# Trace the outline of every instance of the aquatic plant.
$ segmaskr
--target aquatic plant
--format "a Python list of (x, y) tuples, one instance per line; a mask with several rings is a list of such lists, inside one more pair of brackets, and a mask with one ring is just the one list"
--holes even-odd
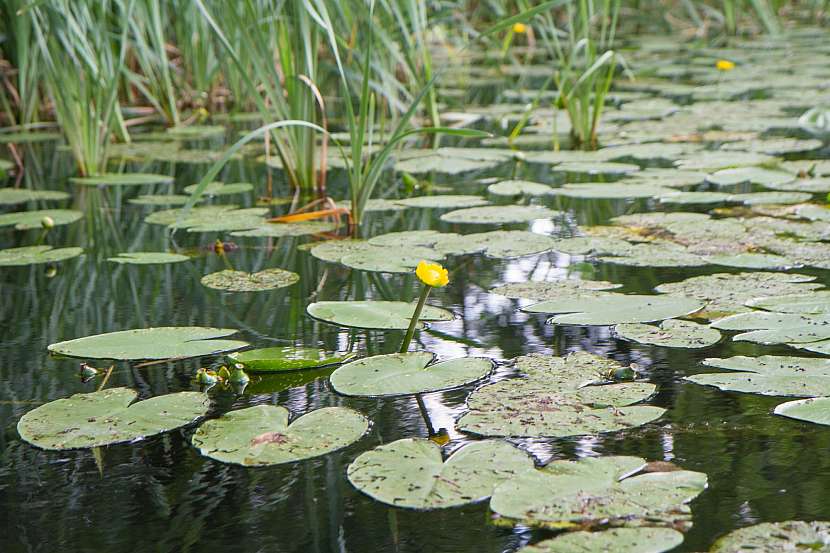
[(415, 272), (419, 280), (423, 283), (418, 302), (400, 349), (401, 354), (407, 352), (420, 318), (421, 313), (432, 288), (446, 286), (449, 282), (448, 270), (439, 264), (422, 261), (418, 265)]

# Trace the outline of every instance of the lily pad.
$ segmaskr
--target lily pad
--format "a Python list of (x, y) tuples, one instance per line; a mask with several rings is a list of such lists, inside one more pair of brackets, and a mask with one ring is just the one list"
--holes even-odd
[(732, 194), (727, 201), (741, 203), (745, 205), (784, 204), (796, 204), (807, 201), (811, 198), (811, 194), (799, 192), (758, 192), (754, 193)]
[(592, 176), (603, 175), (618, 175), (634, 173), (640, 170), (639, 166), (631, 164), (611, 162), (582, 162), (575, 161), (571, 162), (565, 162), (554, 166), (551, 170), (558, 173), (565, 173), (584, 174)]
[(441, 220), (449, 223), (472, 224), (503, 224), (528, 222), (539, 219), (549, 219), (560, 215), (560, 212), (539, 206), (523, 206), (514, 205), (510, 206), (487, 206), (457, 210), (446, 213), (441, 216)]
[(640, 473), (647, 461), (639, 457), (611, 456), (580, 459), (576, 461), (554, 461), (534, 472), (524, 472), (496, 487), (491, 502), (491, 510), (503, 516), (520, 520), (526, 524), (588, 525), (606, 522), (630, 525), (654, 525), (659, 523), (673, 525), (690, 519), (690, 509), (687, 504), (707, 488), (707, 477), (704, 473), (682, 470)]
[(707, 176), (707, 181), (713, 184), (720, 186), (735, 185), (745, 183), (757, 184), (766, 186), (787, 183), (793, 181), (796, 177), (794, 174), (779, 170), (768, 169), (760, 167), (736, 167), (717, 171)]
[[(245, 193), (249, 192), (253, 190), (253, 184), (242, 182), (234, 183), (212, 182), (205, 187), (202, 195), (209, 196), (221, 196)], [(184, 188), (184, 192), (188, 194), (192, 194), (198, 186), (198, 184), (193, 184)]]
[(751, 299), (746, 302), (747, 306), (759, 309), (783, 313), (812, 314), (830, 314), (830, 291), (824, 290), (818, 290), (810, 293), (802, 294), (782, 295), (770, 297), (764, 297)]
[(744, 553), (750, 551), (754, 553), (780, 553), (786, 551), (820, 551), (826, 548), (830, 540), (830, 522), (818, 521), (814, 522), (796, 521), (787, 521), (774, 523), (763, 523), (736, 530), (719, 539), (713, 546), (709, 553)]
[(45, 217), (50, 217), (55, 225), (63, 225), (72, 223), (83, 217), (83, 213), (81, 211), (65, 209), (51, 209), (49, 210), (40, 210), (16, 212), (0, 214), (0, 227), (5, 226), (14, 225), (15, 230), (25, 230), (38, 229), (42, 228), (42, 222)]
[(664, 192), (658, 199), (661, 203), (678, 204), (714, 204), (723, 203), (729, 201), (732, 195), (725, 193), (718, 192), (696, 191), (685, 192), (681, 191)]
[(815, 314), (781, 313), (761, 311), (754, 311), (737, 314), (720, 319), (712, 323), (712, 327), (727, 330), (738, 330), (747, 331), (732, 337), (737, 341), (748, 341), (762, 344), (807, 343), (830, 339), (830, 314)]
[(243, 364), (246, 371), (254, 373), (277, 373), (324, 367), (342, 363), (352, 358), (354, 354), (343, 354), (329, 355), (317, 348), (295, 347), (272, 347), (232, 353), (227, 356), (232, 362)]
[(50, 246), (44, 245), (15, 248), (11, 248), (0, 250), (0, 266), (21, 266), (48, 263), (54, 263), (77, 257), (83, 253), (83, 249), (79, 247), (71, 247), (54, 249)]
[(148, 195), (141, 195), (128, 201), (132, 204), (156, 206), (171, 205), (182, 205), (186, 204), (190, 197), (186, 195), (168, 194), (161, 194), (157, 195), (152, 194)]
[(81, 358), (125, 360), (185, 358), (209, 355), (239, 349), (249, 345), (244, 341), (216, 339), (237, 333), (237, 329), (201, 327), (157, 327), (151, 328), (120, 331), (90, 336), (51, 344), (47, 349), (52, 353)]
[(472, 442), (455, 451), (447, 460), (443, 460), (440, 446), (428, 439), (406, 438), (382, 445), (358, 456), (347, 468), (347, 477), (355, 488), (378, 501), (397, 507), (423, 510), (454, 507), (485, 500), (491, 496), (496, 486), (520, 473), (533, 470), (533, 461), (526, 453), (503, 441), (489, 440)]
[(586, 531), (570, 532), (520, 549), (517, 553), (593, 553), (598, 552), (629, 553), (662, 553), (674, 549), (683, 542), (683, 534), (670, 528), (643, 528), (614, 528), (604, 531), (590, 532)]
[(616, 294), (611, 292), (583, 297), (577, 297), (549, 300), (522, 308), (523, 311), (534, 313), (565, 313), (553, 317), (547, 322), (551, 324), (592, 325), (613, 325), (623, 323), (632, 323), (649, 322), (685, 316), (695, 312), (702, 308), (704, 303), (696, 299), (677, 296), (632, 295)]
[(527, 231), (500, 231), (461, 235), (444, 235), (433, 245), (434, 249), (445, 255), (461, 255), (482, 252), (488, 257), (500, 259), (514, 258), (543, 253), (555, 249), (558, 241), (552, 237)]
[(656, 389), (652, 383), (640, 382), (608, 383), (608, 375), (623, 368), (618, 363), (586, 352), (578, 352), (563, 358), (533, 354), (517, 358), (516, 366), (527, 377), (504, 380), (478, 388), (469, 396), (467, 403), (470, 410), (458, 420), (457, 426), (462, 431), (485, 436), (536, 437), (562, 437), (618, 431), (643, 425), (660, 417), (665, 413), (664, 409), (646, 405), (633, 405), (653, 395)]
[(266, 224), (264, 216), (269, 212), (269, 208), (254, 208), (238, 209), (234, 206), (207, 206), (194, 208), (180, 221), (178, 220), (182, 211), (178, 209), (165, 210), (152, 213), (145, 219), (146, 223), (167, 225), (171, 229), (185, 228), (189, 232), (219, 232), (248, 230), (261, 227)]
[(649, 325), (640, 323), (625, 323), (616, 326), (614, 330), (618, 337), (640, 343), (665, 347), (682, 348), (703, 348), (711, 346), (720, 341), (721, 336), (718, 331), (706, 325), (680, 320), (665, 320), (658, 326)]
[(104, 173), (106, 174), (84, 177), (73, 177), (69, 179), (73, 184), (89, 186), (134, 186), (143, 185), (172, 184), (175, 179), (171, 176), (158, 174), (144, 173)]
[(287, 223), (266, 223), (254, 229), (241, 231), (233, 231), (230, 236), (243, 237), (288, 237), (309, 235), (334, 231), (338, 226), (334, 223), (319, 221), (305, 221), (307, 222)]
[[(310, 304), (307, 308), (308, 315), (325, 322), (346, 327), (386, 330), (398, 329), (403, 330), (407, 329), (416, 306), (412, 303), (397, 301), (323, 301)], [(453, 314), (441, 308), (425, 305), (421, 315), (419, 324), (422, 328), (424, 322), (434, 322), (449, 321), (453, 319)]]
[(765, 355), (758, 357), (735, 356), (728, 358), (708, 358), (703, 361), (705, 365), (733, 371), (729, 373), (721, 373), (699, 374), (684, 378), (698, 384), (717, 387), (722, 390), (773, 396), (812, 397), (830, 395), (830, 359)]
[(108, 258), (108, 261), (123, 264), (162, 264), (182, 262), (190, 259), (188, 256), (179, 254), (164, 252), (124, 252), (115, 257)]
[(490, 293), (501, 295), (510, 298), (535, 300), (539, 301), (560, 299), (564, 296), (587, 295), (593, 292), (605, 291), (621, 287), (623, 285), (605, 281), (599, 281), (576, 279), (566, 279), (562, 278), (550, 281), (536, 281), (507, 284), (491, 289)]
[(457, 387), (480, 379), (489, 374), (493, 366), (492, 361), (486, 358), (460, 358), (447, 361), (435, 362), (434, 354), (426, 352), (407, 352), (373, 356), (350, 362), (337, 369), (331, 376), (332, 387), (340, 394), (354, 396), (383, 396), (417, 394)]
[(446, 195), (437, 195), (413, 197), (393, 201), (396, 203), (407, 207), (416, 208), (451, 209), (467, 208), (488, 205), (489, 203), (486, 199), (480, 196), (470, 195)]
[(762, 269), (785, 269), (797, 264), (786, 257), (772, 254), (748, 253), (741, 253), (730, 255), (726, 254), (709, 256), (705, 258), (711, 264), (741, 268)]
[(629, 199), (657, 197), (675, 192), (674, 190), (662, 187), (656, 184), (627, 184), (623, 182), (605, 183), (567, 184), (559, 188), (554, 189), (554, 195), (586, 199)]
[(194, 392), (182, 392), (155, 397), (134, 403), (138, 394), (129, 388), (112, 388), (90, 393), (78, 394), (48, 403), (26, 413), (18, 422), (17, 429), (22, 439), (42, 449), (59, 450), (96, 447), (124, 442), (131, 442), (175, 429), (193, 422), (207, 413), (210, 401), (206, 394)]
[(540, 183), (522, 180), (505, 180), (490, 185), (487, 189), (488, 193), (498, 196), (543, 196), (555, 194), (555, 189), (549, 185)]
[[(830, 398), (826, 397), (819, 397), (786, 402), (779, 405), (773, 410), (774, 414), (805, 422), (824, 425), (830, 425)], [(822, 543), (830, 543), (830, 539)]]
[(55, 201), (68, 199), (70, 195), (64, 192), (49, 190), (33, 190), (22, 188), (10, 188), (0, 188), (0, 205), (14, 205), (32, 201)]
[(254, 273), (250, 273), (228, 269), (203, 276), (200, 282), (206, 287), (224, 291), (241, 292), (251, 292), (264, 291), (291, 286), (300, 280), (299, 275), (293, 272), (277, 268), (272, 268)]
[(264, 404), (227, 413), (219, 418), (207, 421), (198, 428), (191, 439), (193, 445), (200, 450), (201, 454), (219, 461), (247, 466), (264, 466), (295, 462), (328, 454), (348, 446), (360, 439), (368, 431), (369, 421), (365, 416), (354, 410), (343, 407), (326, 407), (309, 412), (289, 423), (290, 412), (285, 407)]

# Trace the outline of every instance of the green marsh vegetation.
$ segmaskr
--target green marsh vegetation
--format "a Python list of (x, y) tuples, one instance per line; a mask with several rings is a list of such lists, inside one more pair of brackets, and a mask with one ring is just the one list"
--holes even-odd
[(162, 551), (491, 551), (495, 552), (820, 550), (830, 543), (830, 477), (824, 453), (830, 440), (830, 209), (830, 94), (825, 2), (594, 0), (369, 1), (359, 0), (9, 0), (0, 6), (0, 333), (0, 499), (10, 531), (0, 536), (0, 550), (134, 550), (137, 542)]

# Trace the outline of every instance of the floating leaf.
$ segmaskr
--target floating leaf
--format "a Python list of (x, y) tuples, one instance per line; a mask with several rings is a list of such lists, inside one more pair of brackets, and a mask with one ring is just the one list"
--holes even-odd
[[(390, 330), (395, 329), (406, 330), (409, 325), (416, 306), (412, 303), (393, 301), (323, 301), (310, 304), (307, 309), (308, 314), (315, 318), (329, 323), (347, 327)], [(426, 305), (421, 314), (420, 321), (424, 322), (441, 321), (449, 321), (453, 319), (452, 313), (443, 309)]]
[(331, 384), (335, 391), (344, 395), (357, 396), (381, 396), (417, 394), (457, 387), (484, 378), (493, 368), (492, 362), (486, 358), (462, 358), (434, 363), (435, 355), (427, 352), (410, 352), (371, 356), (347, 363), (336, 370), (331, 377)]
[(343, 407), (327, 407), (311, 411), (289, 423), (289, 411), (282, 406), (258, 405), (253, 407), (229, 412), (217, 419), (209, 420), (200, 426), (191, 438), (192, 444), (199, 449), (201, 454), (222, 462), (250, 466), (266, 466), (299, 461), (327, 454), (348, 446), (360, 439), (367, 432), (369, 425), (368, 419), (359, 412)]
[(159, 327), (152, 328), (120, 331), (90, 336), (48, 345), (49, 352), (73, 357), (99, 359), (129, 360), (183, 358), (201, 356), (239, 349), (249, 344), (242, 341), (217, 339), (237, 333), (237, 329), (201, 327)]
[(341, 257), (339, 263), (358, 270), (387, 273), (412, 273), (420, 261), (424, 260), (431, 261), (438, 261), (444, 257), (433, 250), (426, 250), (419, 248), (402, 251), (396, 248), (369, 246), (364, 250)]
[(737, 167), (717, 171), (707, 176), (707, 181), (718, 186), (723, 186), (747, 183), (757, 184), (766, 186), (786, 183), (795, 180), (796, 175), (784, 171), (767, 169), (760, 167)]
[(626, 323), (617, 325), (614, 330), (618, 337), (638, 343), (677, 348), (705, 348), (720, 342), (721, 336), (718, 331), (705, 325), (683, 320), (665, 320), (658, 326), (649, 325), (640, 323)]
[(730, 255), (726, 254), (709, 256), (705, 258), (711, 264), (741, 268), (762, 269), (783, 269), (791, 267), (797, 264), (785, 257), (771, 254), (749, 253), (742, 253)]
[(323, 367), (342, 363), (352, 358), (353, 354), (329, 355), (317, 348), (293, 347), (272, 347), (232, 353), (227, 356), (233, 362), (243, 364), (246, 371), (254, 373), (274, 373)]
[(662, 553), (674, 549), (683, 542), (683, 534), (670, 528), (643, 528), (613, 528), (608, 530), (593, 532), (582, 531), (576, 532), (569, 532), (554, 538), (542, 541), (530, 546), (520, 549), (517, 553), (593, 553), (598, 552), (629, 553)]
[(21, 266), (48, 263), (54, 263), (77, 257), (83, 253), (83, 249), (79, 247), (71, 247), (55, 249), (46, 245), (15, 248), (11, 248), (0, 250), (0, 266)]
[(248, 230), (263, 227), (266, 223), (264, 216), (269, 212), (269, 208), (258, 208), (236, 209), (236, 206), (205, 206), (191, 209), (187, 215), (180, 221), (181, 210), (175, 209), (159, 211), (151, 214), (145, 219), (146, 223), (167, 225), (171, 229), (186, 228), (188, 232), (218, 232)]
[(39, 210), (7, 213), (5, 214), (0, 214), (0, 227), (5, 226), (14, 225), (15, 230), (25, 230), (38, 229), (42, 228), (42, 222), (45, 217), (50, 217), (55, 225), (63, 225), (72, 223), (83, 217), (83, 213), (77, 210), (61, 209), (51, 209), (47, 210)]
[(497, 294), (511, 298), (535, 300), (539, 301), (560, 299), (564, 296), (586, 295), (592, 292), (611, 290), (623, 285), (605, 281), (599, 281), (576, 279), (562, 279), (548, 281), (536, 281), (507, 284), (491, 289), (490, 293)]
[(560, 437), (618, 431), (646, 424), (662, 416), (666, 410), (654, 406), (634, 405), (654, 394), (656, 388), (653, 384), (642, 382), (631, 382), (598, 385), (607, 381), (608, 375), (623, 368), (617, 362), (580, 351), (563, 358), (533, 354), (517, 358), (516, 367), (528, 377), (505, 380), (477, 388), (466, 400), (470, 411), (460, 418), (456, 426), (462, 431), (487, 436), (538, 437)]
[(739, 202), (746, 205), (769, 204), (796, 204), (810, 200), (812, 194), (799, 192), (758, 192), (754, 193), (733, 194), (727, 199), (732, 202)]
[(68, 180), (74, 184), (89, 186), (119, 186), (171, 184), (175, 181), (172, 176), (158, 174), (142, 173), (107, 173), (103, 174), (86, 177), (73, 177)]
[(122, 264), (160, 264), (175, 263), (189, 260), (190, 258), (185, 255), (163, 252), (124, 252), (115, 257), (108, 258), (108, 261)]
[(171, 205), (185, 205), (190, 198), (191, 197), (186, 195), (166, 194), (155, 195), (151, 194), (149, 195), (141, 195), (136, 198), (128, 200), (131, 204), (156, 206)]
[(249, 292), (264, 291), (291, 286), (300, 280), (299, 275), (293, 272), (277, 268), (272, 268), (253, 273), (228, 269), (206, 275), (201, 278), (201, 284), (209, 288), (226, 291), (241, 292)]
[(550, 236), (524, 231), (493, 231), (464, 235), (445, 235), (432, 246), (443, 255), (459, 255), (483, 252), (486, 256), (499, 259), (506, 259), (543, 253), (555, 249), (558, 241)]
[(611, 183), (600, 183), (566, 184), (559, 188), (554, 189), (554, 194), (567, 197), (589, 199), (628, 199), (657, 197), (675, 192), (671, 189), (665, 188), (656, 184), (626, 184), (625, 181)]
[(491, 509), (500, 515), (519, 520), (527, 524), (598, 524), (606, 521), (631, 525), (673, 524), (691, 519), (689, 502), (703, 492), (707, 485), (707, 477), (703, 473), (681, 470), (636, 474), (645, 467), (645, 460), (638, 457), (611, 456), (581, 459), (577, 461), (554, 461), (534, 472), (524, 472), (496, 487), (491, 502)]
[(732, 195), (725, 193), (717, 192), (695, 191), (689, 192), (674, 191), (662, 193), (658, 198), (661, 203), (680, 204), (710, 204), (723, 203), (729, 201)]
[(781, 295), (770, 297), (763, 297), (751, 299), (746, 302), (746, 306), (764, 310), (785, 313), (810, 314), (830, 314), (830, 290), (818, 290), (810, 293), (802, 294)]
[(555, 189), (549, 185), (540, 183), (522, 180), (505, 180), (490, 185), (487, 189), (488, 193), (498, 196), (543, 196), (555, 194)]
[(776, 183), (766, 184), (765, 187), (774, 190), (796, 192), (801, 192), (813, 194), (830, 192), (830, 178), (825, 178), (805, 179), (799, 178), (793, 181), (785, 183)]
[(696, 299), (677, 296), (631, 295), (616, 294), (611, 292), (589, 296), (549, 300), (522, 308), (523, 311), (534, 313), (566, 313), (551, 318), (548, 324), (597, 325), (611, 325), (625, 323), (649, 322), (685, 316), (698, 311), (704, 304)]
[(741, 341), (747, 341), (764, 344), (807, 343), (830, 339), (830, 314), (819, 314), (815, 315), (792, 313), (780, 313), (761, 311), (740, 313), (720, 319), (712, 323), (712, 327), (724, 330), (738, 330), (749, 331), (734, 336), (732, 340)]
[(455, 507), (484, 500), (490, 497), (495, 487), (506, 480), (520, 473), (533, 470), (533, 460), (525, 453), (506, 442), (491, 440), (472, 442), (455, 451), (445, 462), (442, 457), (441, 447), (428, 439), (406, 438), (379, 446), (358, 456), (347, 468), (347, 477), (355, 488), (376, 500), (391, 506), (414, 509), (433, 509)]
[(48, 403), (26, 413), (18, 422), (17, 429), (22, 439), (40, 448), (55, 450), (96, 447), (123, 442), (130, 442), (172, 430), (191, 423), (207, 413), (210, 401), (206, 394), (194, 392), (181, 392), (152, 398), (135, 403), (138, 393), (128, 388), (111, 388), (91, 393), (78, 394)]
[(0, 205), (14, 205), (32, 201), (55, 201), (68, 199), (71, 196), (66, 192), (47, 190), (33, 190), (22, 188), (0, 188)]
[[(207, 185), (203, 191), (203, 195), (210, 196), (221, 196), (245, 193), (249, 192), (253, 190), (253, 184), (242, 182), (234, 183), (212, 182)], [(197, 188), (199, 184), (195, 184), (184, 187), (184, 192), (191, 195)]]
[(395, 203), (408, 207), (415, 208), (454, 209), (474, 207), (490, 204), (486, 199), (480, 196), (468, 195), (431, 195), (394, 200)]
[(487, 206), (457, 210), (446, 213), (441, 216), (441, 220), (450, 223), (473, 224), (501, 224), (529, 222), (538, 219), (549, 219), (560, 215), (560, 212), (537, 206), (523, 206), (514, 205), (510, 206)]
[(699, 374), (684, 378), (698, 384), (717, 387), (722, 390), (776, 396), (811, 397), (830, 395), (830, 360), (819, 358), (806, 358), (786, 356), (774, 356), (766, 355), (758, 357), (735, 356), (728, 358), (708, 358), (703, 361), (705, 365), (733, 371), (729, 373), (721, 373)]
[(750, 551), (754, 553), (780, 553), (786, 551), (822, 551), (830, 541), (830, 522), (817, 521), (813, 522), (797, 521), (786, 521), (774, 523), (764, 523), (738, 529), (717, 540), (711, 549), (709, 553), (744, 553)]
[[(367, 201), (363, 209), (365, 213), (374, 212), (397, 211), (403, 211), (409, 209), (404, 205), (402, 205), (395, 200), (391, 200), (379, 198), (372, 198)], [(336, 207), (341, 208), (352, 209), (351, 200), (342, 200), (337, 202), (336, 203)]]
[(249, 230), (232, 232), (230, 236), (243, 237), (281, 237), (302, 236), (306, 235), (330, 232), (336, 230), (337, 224), (320, 221), (305, 221), (307, 222), (287, 223), (266, 223), (256, 228)]
[(617, 175), (633, 173), (640, 170), (638, 165), (610, 162), (581, 162), (576, 161), (572, 162), (565, 162), (554, 166), (551, 171), (560, 173), (564, 172), (567, 173), (584, 174), (592, 176), (603, 175)]
[(774, 414), (790, 418), (801, 421), (824, 425), (830, 425), (830, 397), (819, 397), (786, 402), (779, 405), (773, 410)]

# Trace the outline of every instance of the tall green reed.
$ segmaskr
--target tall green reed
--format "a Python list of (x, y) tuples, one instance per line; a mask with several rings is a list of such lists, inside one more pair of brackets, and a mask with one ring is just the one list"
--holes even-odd
[(55, 115), (75, 159), (79, 172), (83, 175), (97, 174), (105, 171), (111, 135), (115, 132), (128, 139), (119, 107), (118, 93), (128, 45), (128, 24), (133, 12), (134, 0), (51, 0), (29, 5), (29, 12), (33, 24), (34, 36), (42, 57), (43, 75)]
[(2, 87), (2, 95), (3, 109), (11, 125), (27, 125), (37, 121), (41, 97), (39, 87), (41, 57), (38, 49), (34, 43), (32, 19), (23, 11), (29, 0), (5, 0), (0, 6), (0, 15), (2, 15), (2, 32), (6, 36), (0, 47), (3, 56), (11, 65), (14, 74), (6, 77)]

